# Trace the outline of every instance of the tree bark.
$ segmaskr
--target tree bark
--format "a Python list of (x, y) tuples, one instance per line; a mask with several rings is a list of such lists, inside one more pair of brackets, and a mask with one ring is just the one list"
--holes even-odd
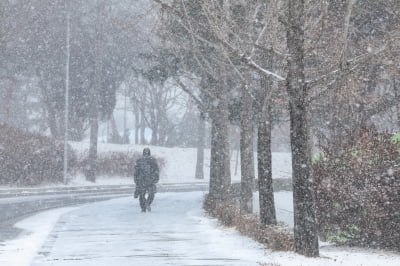
[(95, 62), (94, 69), (95, 81), (91, 88), (90, 125), (90, 143), (88, 159), (88, 168), (86, 172), (86, 178), (88, 181), (95, 182), (96, 180), (97, 153), (98, 133), (98, 94), (102, 85), (102, 34), (103, 28), (102, 21), (101, 17), (104, 10), (103, 6), (104, 2), (100, 1), (97, 5), (96, 10), (96, 16), (97, 26), (96, 31), (95, 56)]
[(198, 120), (198, 131), (197, 156), (196, 167), (195, 178), (198, 179), (204, 179), (204, 160), (205, 132), (205, 128), (206, 122), (203, 113), (201, 113)]
[(87, 128), (87, 124), (85, 124), (85, 120), (83, 118), (79, 118), (71, 119), (70, 117), (69, 122), (69, 135), (68, 133), (69, 140), (76, 141), (82, 141), (83, 137), (84, 139), (84, 134)]
[(120, 144), (122, 139), (118, 131), (118, 130), (115, 119), (113, 113), (110, 117), (111, 129), (111, 143)]
[(49, 85), (44, 76), (45, 75), (38, 75), (39, 79), (39, 85), (41, 89), (42, 96), (44, 100), (44, 104), (46, 108), (47, 116), (47, 122), (48, 126), (50, 129), (51, 136), (56, 139), (60, 137), (59, 131), (57, 126), (56, 111), (54, 104), (50, 99)]
[(248, 214), (253, 212), (253, 197), (252, 190), (254, 179), (254, 164), (253, 141), (253, 126), (252, 111), (253, 113), (252, 104), (252, 98), (248, 90), (247, 83), (242, 90), (242, 103), (240, 125), (241, 123), (240, 140), (241, 176), (241, 186), (240, 209), (241, 213)]
[[(398, 101), (398, 103), (400, 103), (400, 92), (396, 82), (396, 76), (394, 76), (393, 79), (393, 89), (395, 93), (395, 97)], [(400, 106), (399, 104), (396, 106), (397, 116), (397, 130), (400, 131)]]
[(136, 107), (134, 108), (135, 124), (135, 144), (138, 145), (139, 143), (139, 138), (140, 122), (140, 113), (138, 108)]
[(261, 86), (266, 92), (261, 111), (261, 116), (258, 125), (258, 139), (257, 146), (258, 174), (259, 194), (260, 216), (260, 223), (263, 225), (272, 225), (277, 224), (275, 207), (273, 190), (272, 167), (272, 153), (271, 142), (272, 130), (271, 107), (271, 84), (266, 85), (266, 78), (263, 78)]
[(220, 97), (218, 104), (213, 112), (211, 135), (211, 153), (210, 176), (209, 198), (220, 201), (228, 199), (229, 195), (229, 190), (231, 181), (230, 170), (229, 142), (228, 139), (228, 97)]
[(304, 0), (289, 0), (288, 9), (287, 42), (288, 51), (291, 56), (288, 60), (288, 66), (287, 89), (289, 96), (291, 131), (290, 133), (292, 157), (294, 216), (294, 231), (295, 251), (306, 256), (319, 256), (319, 251), (315, 211), (315, 207), (311, 169), (311, 151), (310, 151), (306, 100), (308, 87), (305, 81), (304, 62), (304, 29), (305, 19)]
[(98, 130), (98, 122), (97, 113), (96, 116), (92, 116), (90, 120), (90, 144), (88, 160), (88, 168), (86, 172), (86, 179), (91, 182), (95, 182), (96, 180), (97, 157), (97, 150)]
[(14, 90), (16, 81), (12, 78), (10, 78), (7, 83), (4, 90), (5, 90), (4, 98), (4, 112), (4, 124), (11, 125), (12, 123), (12, 108), (13, 102), (12, 104), (13, 94)]
[(156, 146), (154, 145), (158, 145), (158, 125), (157, 123), (153, 123), (152, 130), (151, 145)]
[(143, 103), (140, 108), (140, 144), (142, 145), (146, 145), (145, 132), (146, 125), (145, 118), (145, 108)]

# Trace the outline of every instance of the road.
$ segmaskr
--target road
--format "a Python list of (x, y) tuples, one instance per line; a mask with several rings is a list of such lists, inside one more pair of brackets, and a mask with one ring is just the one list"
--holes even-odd
[[(240, 236), (235, 230), (219, 227), (216, 221), (205, 216), (201, 208), (203, 192), (185, 192), (181, 193), (158, 193), (151, 213), (141, 213), (137, 201), (131, 197), (127, 197), (89, 204), (74, 209), (60, 216), (31, 263), (31, 266), (45, 266), (50, 265), (67, 266), (72, 265), (77, 266), (132, 265), (257, 265), (264, 255), (263, 247), (252, 240)], [(34, 231), (36, 224), (40, 224), (40, 220), (24, 225)]]
[[(16, 237), (21, 231), (13, 227), (13, 223), (37, 212), (49, 209), (105, 200), (120, 197), (132, 195), (134, 190), (133, 185), (116, 185), (114, 186), (97, 186), (75, 187), (61, 187), (39, 188), (28, 188), (0, 189), (0, 242)], [(208, 188), (206, 183), (190, 184), (180, 183), (178, 184), (160, 184), (157, 189), (161, 192), (196, 191), (204, 191)]]

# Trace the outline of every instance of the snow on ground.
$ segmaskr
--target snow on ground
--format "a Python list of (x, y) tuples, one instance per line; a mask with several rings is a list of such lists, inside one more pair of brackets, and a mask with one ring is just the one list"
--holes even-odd
[[(133, 175), (132, 177), (112, 176), (97, 176), (96, 178), (96, 182), (94, 183), (86, 180), (86, 178), (82, 172), (71, 177), (70, 178), (67, 186), (75, 187), (76, 186), (106, 186), (111, 185), (109, 186), (118, 185), (132, 185), (134, 184)], [(66, 186), (61, 184), (60, 184), (59, 186)]]
[(330, 246), (322, 246), (320, 249), (320, 257), (316, 258), (307, 258), (292, 252), (277, 252), (267, 251), (265, 255), (266, 259), (265, 262), (272, 263), (282, 266), (334, 266), (338, 265), (343, 266), (395, 266), (400, 265), (400, 254), (393, 252), (355, 248)]
[[(290, 227), (293, 228), (294, 224), (293, 203), (293, 195), (291, 191), (282, 191), (278, 192), (274, 192), (274, 198), (276, 214), (278, 222), (282, 222), (286, 224)], [(255, 213), (259, 213), (259, 193), (254, 191), (253, 196), (253, 210)]]
[[(102, 143), (98, 143), (98, 153), (117, 152), (137, 152), (141, 153), (145, 147), (150, 147), (152, 154), (158, 157), (164, 158), (165, 162), (165, 167), (161, 170), (160, 183), (183, 183), (206, 182), (209, 180), (210, 154), (210, 149), (205, 150), (204, 180), (198, 180), (194, 178), (197, 152), (196, 148), (173, 148), (150, 146), (145, 146), (130, 144), (126, 145)], [(291, 178), (291, 157), (290, 153), (280, 152), (274, 152), (272, 155), (272, 168), (273, 178)], [(132, 183), (132, 178), (99, 177), (96, 184), (123, 184)], [(240, 182), (240, 160), (236, 172), (236, 150), (231, 153), (231, 166), (232, 182)], [(74, 150), (81, 155), (87, 151), (89, 147), (89, 142), (70, 142)], [(78, 185), (81, 184), (90, 185), (91, 183), (85, 183), (84, 178), (78, 177), (72, 179), (72, 184)]]
[[(84, 205), (79, 208), (66, 208), (44, 212), (21, 221), (18, 226), (32, 232), (23, 234), (19, 239), (6, 242), (0, 251), (0, 265), (25, 266), (69, 266), (148, 265), (240, 265), (248, 266), (256, 265), (260, 262), (286, 266), (327, 266), (334, 265), (357, 266), (379, 266), (400, 265), (400, 254), (392, 252), (357, 248), (340, 247), (322, 244), (319, 258), (307, 258), (292, 252), (274, 252), (248, 238), (241, 236), (234, 229), (221, 227), (217, 221), (206, 216), (201, 208), (203, 192), (189, 192), (187, 193), (158, 193), (151, 213), (140, 213), (137, 201), (130, 197)], [(279, 197), (288, 199), (287, 195), (281, 193)]]
[(0, 247), (0, 265), (9, 266), (29, 266), (32, 260), (36, 255), (38, 251), (57, 222), (61, 215), (74, 210), (78, 208), (75, 207), (70, 207), (66, 208), (60, 208), (55, 210), (47, 211), (41, 213), (21, 221), (13, 225), (17, 228), (23, 229), (24, 233), (19, 238), (2, 243)]
[[(291, 252), (277, 252), (267, 251), (268, 262), (281, 265), (312, 266), (345, 265), (352, 266), (389, 266), (400, 265), (400, 253), (391, 252), (369, 249), (345, 247), (338, 247), (332, 244), (324, 242), (320, 242), (320, 258), (314, 258), (310, 259)], [(278, 222), (282, 222), (293, 228), (294, 224), (293, 207), (293, 194), (289, 191), (282, 191), (280, 192), (275, 192), (274, 195), (276, 214)], [(255, 214), (259, 212), (258, 192), (253, 193), (253, 205)]]
[[(205, 154), (204, 174), (205, 180), (199, 180), (194, 178), (195, 173), (197, 150), (194, 148), (171, 148), (151, 146), (145, 146), (130, 144), (126, 145), (102, 143), (98, 143), (98, 153), (119, 152), (137, 152), (141, 153), (145, 147), (150, 147), (152, 154), (165, 159), (165, 165), (162, 169), (160, 175), (160, 184), (185, 183), (203, 183), (209, 181), (210, 154), (210, 150), (206, 149)], [(97, 176), (96, 183), (88, 182), (85, 178), (83, 174), (79, 173), (69, 177), (69, 181), (67, 186), (87, 186), (110, 185), (133, 185), (133, 177), (109, 176)], [(291, 154), (283, 152), (272, 152), (272, 168), (273, 178), (291, 178)], [(240, 161), (236, 162), (236, 150), (231, 153), (231, 168), (232, 182), (240, 182)], [(89, 149), (89, 142), (69, 142), (75, 151), (81, 156)], [(64, 184), (47, 184), (40, 187), (64, 187)], [(1, 186), (0, 190), (8, 189), (9, 187)], [(236, 163), (238, 163), (237, 171), (235, 171)], [(255, 171), (257, 174), (257, 167)]]
[(134, 265), (241, 265), (245, 266), (256, 265), (264, 255), (263, 246), (247, 238), (240, 236), (235, 230), (219, 227), (216, 220), (207, 218), (201, 209), (203, 193), (199, 192), (189, 193), (159, 193), (152, 207), (152, 213), (141, 213), (137, 201), (130, 197), (92, 204), (67, 214), (63, 216), (31, 265), (36, 266), (54, 265), (59, 266), (73, 266)]

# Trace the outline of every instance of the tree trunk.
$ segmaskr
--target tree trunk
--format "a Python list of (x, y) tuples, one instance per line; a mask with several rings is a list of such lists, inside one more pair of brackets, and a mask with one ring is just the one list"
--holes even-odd
[(15, 82), (15, 80), (11, 78), (7, 83), (5, 87), (4, 104), (3, 103), (4, 113), (4, 124), (11, 125), (12, 121), (12, 108), (13, 102), (12, 104), (13, 94), (16, 80)]
[(241, 213), (246, 214), (253, 212), (253, 198), (252, 189), (254, 181), (254, 164), (253, 141), (253, 130), (252, 111), (253, 113), (252, 104), (252, 98), (248, 90), (247, 83), (242, 90), (242, 103), (240, 125), (241, 123), (240, 140), (241, 176), (241, 186), (240, 209)]
[(217, 179), (219, 172), (217, 161), (218, 159), (217, 136), (217, 129), (216, 122), (214, 118), (212, 118), (211, 125), (211, 133), (210, 162), (210, 170), (209, 191), (209, 197), (213, 199), (217, 199), (218, 189)]
[(240, 142), (239, 144), (235, 144), (236, 148), (235, 147), (236, 151), (235, 166), (234, 175), (236, 176), (238, 172), (239, 157), (240, 153)]
[[(396, 82), (396, 76), (394, 76), (393, 79), (393, 89), (395, 93), (395, 96), (398, 101), (400, 104), (400, 94), (399, 89)], [(400, 106), (399, 104), (396, 106), (397, 116), (397, 130), (400, 131)]]
[(118, 130), (115, 119), (113, 113), (110, 118), (111, 128), (111, 143), (120, 144), (122, 139), (118, 131)]
[(305, 81), (304, 64), (304, 24), (305, 19), (304, 0), (289, 0), (288, 11), (287, 42), (288, 51), (291, 56), (288, 60), (288, 66), (287, 89), (289, 96), (291, 131), (290, 135), (291, 141), (292, 159), (294, 215), (294, 231), (295, 251), (306, 256), (318, 256), (319, 252), (318, 240), (316, 222), (315, 207), (312, 178), (311, 173), (311, 153), (309, 143), (309, 134), (306, 103), (307, 91), (307, 85)]
[(295, 250), (299, 253), (308, 256), (318, 256), (318, 239), (316, 227), (316, 219), (313, 186), (313, 182), (311, 174), (311, 154), (309, 142), (308, 122), (305, 107), (295, 103), (292, 103), (290, 108), (292, 161), (292, 170), (294, 210), (295, 238)]
[(136, 106), (134, 109), (135, 121), (135, 144), (138, 145), (139, 143), (139, 138), (140, 122), (140, 115), (139, 110)]
[(165, 146), (167, 142), (168, 136), (168, 130), (169, 132), (170, 128), (168, 128), (168, 121), (166, 117), (162, 116), (159, 115), (161, 114), (159, 111), (157, 112), (159, 117), (157, 120), (159, 121), (158, 124), (158, 145), (163, 146)]
[(265, 81), (266, 81), (264, 77), (261, 85), (262, 89), (266, 90), (266, 96), (262, 104), (261, 116), (258, 125), (258, 139), (257, 146), (258, 154), (257, 152), (258, 168), (259, 200), (260, 210), (260, 223), (263, 225), (272, 225), (277, 224), (273, 190), (272, 167), (272, 155), (271, 142), (272, 130), (271, 107), (271, 95), (270, 91), (272, 90), (271, 86), (266, 87)]
[(151, 128), (152, 130), (151, 145), (158, 145), (158, 126), (157, 124), (153, 124), (155, 125)]
[(68, 139), (74, 141), (81, 141), (83, 136), (83, 124), (81, 119), (77, 118), (73, 119), (69, 119), (68, 134)]
[(86, 172), (86, 178), (88, 181), (95, 182), (96, 180), (97, 151), (98, 135), (98, 93), (100, 93), (102, 84), (102, 30), (103, 32), (102, 18), (103, 6), (104, 2), (100, 1), (97, 5), (96, 12), (96, 16), (97, 26), (96, 31), (95, 56), (95, 63), (94, 67), (95, 73), (95, 81), (91, 88), (90, 117), (90, 143), (88, 161), (88, 169)]
[(144, 105), (140, 107), (140, 144), (142, 145), (146, 145), (145, 132), (146, 125), (145, 118), (145, 110)]
[(47, 116), (47, 118), (51, 134), (53, 138), (59, 139), (60, 137), (60, 133), (57, 126), (57, 121), (55, 108), (53, 104), (51, 102), (48, 106), (47, 111), (48, 118)]
[(212, 121), (211, 140), (211, 153), (210, 176), (209, 198), (220, 201), (228, 199), (229, 195), (229, 190), (231, 181), (230, 170), (229, 142), (228, 139), (228, 97), (221, 97), (218, 104), (213, 113)]
[(198, 124), (198, 135), (197, 156), (196, 167), (195, 178), (198, 179), (204, 179), (204, 161), (205, 131), (205, 126), (206, 122), (203, 113), (201, 113), (199, 117)]
[(96, 182), (97, 151), (98, 128), (98, 123), (97, 114), (96, 117), (91, 117), (90, 126), (90, 144), (88, 160), (88, 168), (86, 174), (86, 179), (91, 182)]
[(48, 126), (50, 129), (51, 136), (54, 138), (59, 138), (60, 136), (59, 131), (57, 127), (56, 116), (56, 110), (53, 102), (51, 102), (50, 98), (49, 85), (44, 78), (43, 75), (38, 75), (39, 79), (39, 85), (41, 89), (42, 96), (44, 100), (44, 104), (46, 108), (47, 116), (47, 122)]

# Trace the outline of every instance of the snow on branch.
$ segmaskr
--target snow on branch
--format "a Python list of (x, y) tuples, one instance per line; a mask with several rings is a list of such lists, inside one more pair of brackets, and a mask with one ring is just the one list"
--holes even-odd
[(251, 59), (249, 57), (243, 56), (242, 57), (242, 61), (248, 65), (249, 66), (257, 70), (266, 75), (271, 76), (275, 78), (280, 81), (285, 81), (286, 79), (278, 74), (275, 73), (263, 68), (256, 63)]

